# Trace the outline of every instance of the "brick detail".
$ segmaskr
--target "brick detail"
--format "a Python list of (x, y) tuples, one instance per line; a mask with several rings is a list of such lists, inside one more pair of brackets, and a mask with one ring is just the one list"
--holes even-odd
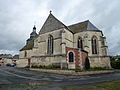
[[(77, 48), (72, 48), (66, 47), (66, 52), (67, 56), (66, 60), (69, 65), (69, 55), (68, 57), (69, 53), (69, 52), (73, 52), (74, 54), (74, 61), (75, 67), (80, 67), (80, 65), (83, 65), (84, 67), (86, 56), (87, 58), (88, 54), (86, 51), (81, 50)], [(80, 59), (82, 59), (82, 63), (80, 63)]]

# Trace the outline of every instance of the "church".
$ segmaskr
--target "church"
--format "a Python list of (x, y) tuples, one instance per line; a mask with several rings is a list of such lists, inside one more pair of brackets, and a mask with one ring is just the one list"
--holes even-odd
[(89, 20), (81, 22), (71, 25), (68, 26), (64, 24), (59, 20), (50, 12), (50, 13), (45, 22), (37, 35), (36, 30), (36, 26), (33, 27), (33, 30), (31, 34), (29, 39), (27, 39), (26, 44), (21, 50), (20, 48), (20, 59), (23, 60), (27, 60), (26, 66), (27, 65), (50, 65), (54, 64), (55, 65), (60, 65), (61, 67), (65, 67), (69, 69), (74, 69), (78, 68), (83, 69), (85, 68), (86, 58), (88, 58), (90, 65), (90, 67), (103, 67), (110, 68), (110, 59), (107, 53), (108, 46), (106, 44), (106, 37), (104, 36), (102, 31), (100, 30), (89, 21)]

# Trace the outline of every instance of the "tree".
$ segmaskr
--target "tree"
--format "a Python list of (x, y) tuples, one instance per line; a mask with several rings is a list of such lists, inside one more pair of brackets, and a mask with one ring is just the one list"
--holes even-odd
[(86, 57), (85, 62), (85, 68), (86, 70), (90, 69), (90, 64), (89, 59), (90, 58)]

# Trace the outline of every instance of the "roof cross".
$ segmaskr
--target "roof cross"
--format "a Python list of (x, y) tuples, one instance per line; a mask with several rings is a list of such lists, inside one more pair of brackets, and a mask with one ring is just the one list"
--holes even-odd
[(50, 11), (50, 15), (52, 13), (51, 9)]

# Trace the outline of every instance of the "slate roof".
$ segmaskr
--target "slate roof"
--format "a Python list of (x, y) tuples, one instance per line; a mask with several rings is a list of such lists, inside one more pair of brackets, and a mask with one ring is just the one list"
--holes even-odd
[(37, 36), (37, 33), (33, 31), (30, 35), (31, 36)]
[(89, 20), (82, 22), (68, 26), (69, 30), (73, 32), (73, 33), (77, 33), (85, 30), (98, 30), (99, 32), (99, 29), (94, 26)]
[(66, 26), (60, 21), (50, 13), (48, 17), (42, 27), (39, 33), (40, 34), (42, 34), (52, 31), (62, 28), (67, 28), (67, 26)]
[(33, 48), (34, 44), (34, 40), (31, 40), (29, 44), (27, 44), (21, 49), (19, 50), (21, 51), (25, 50), (29, 50)]
[(92, 24), (89, 20), (75, 24), (68, 26), (67, 26), (60, 21), (50, 13), (48, 17), (42, 27), (39, 33), (40, 34), (42, 34), (52, 31), (62, 28), (66, 28), (73, 33), (77, 33), (85, 30), (94, 30), (101, 31), (99, 29)]

